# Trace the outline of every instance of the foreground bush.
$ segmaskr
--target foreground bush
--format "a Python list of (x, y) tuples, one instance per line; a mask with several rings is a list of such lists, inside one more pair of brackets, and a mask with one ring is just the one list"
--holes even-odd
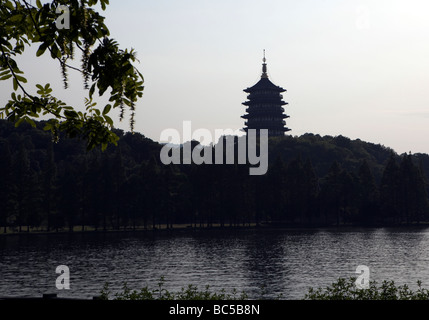
[(207, 285), (203, 291), (199, 290), (195, 285), (190, 285), (186, 288), (182, 288), (179, 292), (175, 293), (171, 292), (164, 288), (165, 281), (163, 276), (158, 283), (158, 288), (154, 289), (151, 289), (147, 286), (139, 290), (131, 290), (125, 282), (121, 292), (117, 292), (113, 296), (109, 289), (108, 283), (106, 283), (101, 293), (100, 299), (105, 300), (245, 300), (249, 297), (243, 292), (239, 294), (235, 289), (230, 293), (226, 293), (224, 289), (217, 293), (210, 290), (210, 286)]
[[(421, 287), (421, 281), (417, 282), (417, 290), (413, 291), (406, 285), (395, 285), (394, 281), (384, 281), (379, 285), (374, 281), (370, 281), (368, 289), (358, 289), (355, 284), (356, 278), (352, 277), (348, 279), (341, 278), (324, 289), (320, 288), (316, 289), (310, 288), (304, 298), (304, 300), (429, 300), (429, 290)], [(247, 300), (249, 296), (244, 292), (239, 293), (235, 289), (229, 294), (223, 289), (218, 292), (214, 292), (210, 290), (210, 286), (206, 286), (204, 290), (199, 290), (195, 285), (189, 285), (178, 292), (171, 292), (164, 288), (165, 280), (161, 277), (157, 288), (151, 289), (147, 286), (139, 290), (132, 290), (124, 283), (121, 291), (112, 294), (107, 282), (102, 290), (99, 298), (103, 300)], [(265, 299), (266, 290), (262, 290), (259, 300)], [(281, 299), (281, 295), (276, 298)]]
[(316, 289), (310, 288), (304, 299), (307, 300), (429, 300), (429, 291), (421, 287), (421, 281), (417, 281), (418, 289), (414, 292), (406, 285), (402, 285), (396, 286), (394, 281), (383, 281), (379, 286), (376, 281), (370, 281), (368, 289), (358, 289), (355, 284), (356, 278), (353, 277), (348, 279), (341, 278), (334, 283), (324, 289), (320, 288)]

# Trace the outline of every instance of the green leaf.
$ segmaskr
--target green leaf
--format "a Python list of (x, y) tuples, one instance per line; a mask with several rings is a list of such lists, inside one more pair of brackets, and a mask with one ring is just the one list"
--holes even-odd
[(2, 80), (6, 80), (12, 77), (12, 75), (11, 74), (7, 74), (7, 75), (1, 77), (0, 80), (1, 81)]
[(52, 129), (52, 125), (48, 122), (47, 122), (43, 129), (44, 131), (48, 131)]
[(89, 96), (91, 99), (95, 90), (95, 84), (93, 84), (90, 89), (89, 92)]
[(6, 68), (8, 69), (6, 69), (1, 72), (0, 71), (0, 76), (3, 76), (10, 73), (10, 69)]
[(24, 118), (20, 118), (17, 122), (16, 120), (15, 126), (16, 128), (26, 119)]
[(17, 91), (18, 87), (18, 83), (16, 79), (14, 77), (13, 79), (13, 87), (14, 91)]
[(62, 55), (61, 52), (55, 43), (51, 46), (51, 57), (54, 58), (61, 58)]
[(78, 113), (76, 111), (72, 111), (66, 110), (65, 112), (64, 110), (64, 115), (68, 118), (76, 118), (78, 117)]
[(25, 118), (26, 122), (30, 124), (33, 128), (36, 128), (36, 125), (34, 121), (30, 118)]
[(49, 94), (53, 91), (51, 87), (50, 89), (50, 85), (51, 84), (47, 83), (44, 88), (46, 94)]
[(104, 118), (107, 123), (112, 127), (113, 127), (113, 121), (109, 116), (105, 115), (104, 114)]
[(26, 78), (22, 77), (23, 76), (16, 75), (16, 79), (21, 82), (26, 83), (27, 83), (27, 82)]
[(9, 8), (7, 9), (14, 10), (14, 7), (11, 1), (7, 1), (5, 5)]
[(16, 14), (11, 17), (9, 19), (10, 22), (14, 22), (14, 24), (19, 22), (23, 17), (24, 16), (20, 14)]
[(43, 86), (39, 84), (36, 84), (36, 87), (40, 90), (37, 90), (37, 94), (42, 95), (44, 95), (45, 91)]
[(103, 111), (103, 115), (105, 115), (109, 113), (111, 109), (111, 105), (109, 104), (107, 105), (106, 105)]
[(46, 43), (42, 43), (39, 47), (38, 51), (36, 52), (36, 56), (38, 57), (42, 55), (46, 50), (48, 46)]

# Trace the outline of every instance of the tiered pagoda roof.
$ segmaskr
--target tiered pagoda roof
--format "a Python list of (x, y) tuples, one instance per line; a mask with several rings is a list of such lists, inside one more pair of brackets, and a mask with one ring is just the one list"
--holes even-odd
[(247, 97), (248, 101), (242, 102), (243, 105), (247, 106), (246, 114), (241, 117), (246, 120), (245, 123), (246, 127), (244, 129), (247, 133), (249, 129), (254, 129), (259, 130), (264, 129), (268, 129), (269, 136), (284, 136), (284, 133), (291, 130), (289, 128), (285, 127), (286, 123), (284, 119), (290, 117), (284, 114), (285, 111), (283, 106), (289, 104), (283, 101), (283, 97), (282, 93), (287, 91), (285, 89), (272, 83), (268, 78), (266, 60), (264, 51), (263, 65), (261, 79), (253, 86), (243, 90), (245, 92), (250, 94)]

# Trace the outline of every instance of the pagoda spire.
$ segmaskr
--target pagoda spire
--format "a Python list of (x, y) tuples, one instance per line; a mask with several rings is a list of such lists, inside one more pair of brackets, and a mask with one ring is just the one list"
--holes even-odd
[(265, 53), (265, 48), (263, 51), (263, 61), (262, 72), (261, 79), (264, 78), (268, 78), (267, 71), (267, 67)]

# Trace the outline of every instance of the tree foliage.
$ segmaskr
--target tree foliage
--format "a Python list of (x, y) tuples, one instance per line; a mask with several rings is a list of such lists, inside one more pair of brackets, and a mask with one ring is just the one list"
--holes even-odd
[[(18, 127), (24, 120), (34, 126), (34, 120), (43, 115), (52, 117), (45, 125), (44, 129), (52, 133), (54, 141), (58, 141), (60, 132), (64, 132), (70, 137), (78, 137), (87, 140), (87, 150), (100, 145), (105, 149), (109, 143), (117, 143), (118, 138), (113, 131), (113, 121), (108, 113), (115, 108), (120, 108), (120, 120), (124, 119), (126, 109), (130, 111), (130, 127), (133, 132), (136, 101), (143, 95), (143, 77), (133, 64), (137, 61), (135, 50), (120, 49), (118, 43), (109, 37), (110, 33), (104, 22), (104, 17), (93, 8), (99, 4), (104, 11), (109, 3), (109, 0), (54, 0), (44, 4), (39, 0), (34, 5), (29, 1), (23, 0), (17, 1), (5, 0), (0, 2), (0, 80), (12, 79), (13, 91), (7, 104), (0, 108), (0, 117), (14, 122)], [(17, 57), (24, 54), (25, 50), (32, 45), (38, 46), (37, 57), (47, 54), (60, 65), (64, 86), (67, 90), (69, 84), (68, 71), (81, 73), (83, 81), (83, 86), (89, 95), (85, 98), (85, 105), (80, 108), (69, 105), (55, 96), (50, 84), (38, 84), (32, 89), (25, 86), (27, 82), (23, 71), (17, 63)], [(66, 6), (70, 15), (70, 28), (58, 29), (57, 24), (58, 14), (56, 9)], [(95, 95), (103, 96), (109, 90), (109, 104), (99, 109), (94, 101)], [(71, 61), (80, 56), (80, 67), (72, 66)]]
[(429, 300), (429, 291), (421, 286), (421, 281), (417, 281), (417, 290), (414, 291), (410, 289), (408, 285), (396, 285), (394, 281), (389, 281), (385, 280), (380, 284), (375, 281), (370, 281), (368, 289), (358, 289), (355, 284), (356, 280), (355, 276), (348, 279), (340, 278), (329, 286), (325, 288), (310, 288), (305, 296), (305, 300), (375, 300)]
[(122, 290), (113, 294), (113, 296), (108, 283), (106, 283), (100, 293), (99, 299), (104, 300), (181, 300), (187, 300), (185, 301), (194, 300), (245, 300), (249, 298), (245, 292), (240, 293), (234, 288), (231, 293), (227, 293), (223, 288), (218, 292), (213, 292), (208, 284), (203, 291), (196, 286), (191, 284), (190, 284), (185, 288), (181, 288), (180, 292), (172, 292), (165, 288), (165, 281), (164, 277), (160, 277), (157, 288), (150, 288), (146, 286), (139, 290), (129, 288), (127, 283), (123, 283)]
[[(422, 287), (422, 282), (417, 280), (417, 289), (413, 290), (406, 284), (398, 285), (393, 281), (384, 280), (381, 284), (373, 280), (370, 281), (367, 289), (357, 289), (355, 276), (348, 278), (340, 278), (335, 282), (325, 288), (309, 288), (303, 299), (306, 300), (321, 300), (344, 301), (358, 300), (373, 301), (382, 300), (386, 301), (409, 300), (423, 300), (427, 301), (429, 298), (429, 290)], [(123, 283), (122, 289), (112, 294), (109, 283), (106, 283), (100, 293), (99, 300), (106, 300), (179, 300), (247, 300), (249, 296), (244, 292), (239, 293), (235, 288), (228, 294), (223, 288), (218, 292), (212, 291), (209, 285), (203, 290), (198, 289), (198, 287), (191, 284), (177, 292), (171, 292), (164, 287), (165, 280), (162, 276), (156, 287), (152, 288), (146, 286), (139, 290), (134, 289), (130, 289), (127, 283)], [(261, 292), (257, 300), (264, 300), (265, 291), (261, 288)], [(283, 299), (281, 293), (275, 300)]]
[[(17, 128), (5, 120), (0, 120), (0, 183), (2, 187), (0, 213), (0, 227), (2, 232), (35, 230), (52, 231), (66, 230), (157, 229), (161, 226), (171, 228), (175, 223), (194, 227), (266, 225), (278, 227), (389, 226), (429, 224), (427, 173), (429, 155), (399, 155), (386, 148), (359, 141), (351, 141), (344, 147), (337, 146), (331, 137), (322, 137), (312, 144), (307, 143), (309, 136), (291, 137), (270, 141), (270, 161), (267, 174), (263, 176), (249, 176), (249, 165), (236, 163), (227, 165), (163, 165), (159, 160), (161, 145), (137, 133), (113, 131), (119, 138), (117, 147), (109, 146), (103, 153), (97, 148), (87, 152), (85, 142), (61, 136), (59, 144), (52, 143), (49, 133), (42, 130), (46, 122), (35, 122), (37, 129), (25, 123)], [(286, 155), (276, 151), (281, 149), (288, 150)]]

